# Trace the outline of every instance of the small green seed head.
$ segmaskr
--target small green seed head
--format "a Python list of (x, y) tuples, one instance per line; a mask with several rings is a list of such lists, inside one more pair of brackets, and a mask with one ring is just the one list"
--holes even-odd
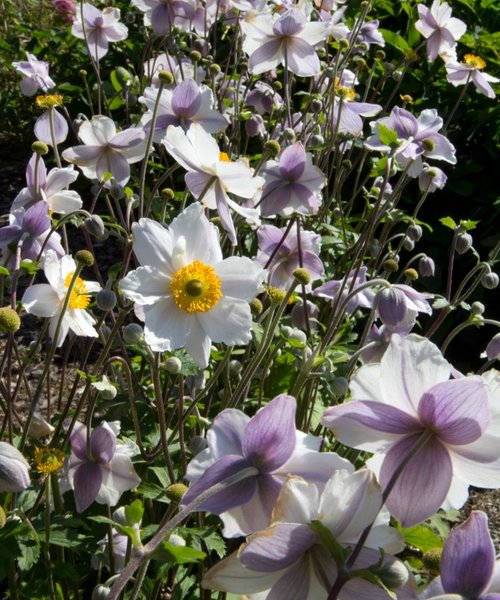
[(424, 553), (422, 559), (424, 564), (429, 571), (433, 574), (438, 574), (439, 570), (442, 552), (442, 548), (434, 548), (425, 552)]
[(15, 310), (7, 306), (0, 309), (0, 332), (5, 333), (13, 333), (19, 330), (21, 323), (19, 315)]
[(174, 81), (174, 77), (172, 73), (168, 71), (164, 70), (163, 70), (158, 73), (158, 77), (161, 83), (165, 85), (171, 85)]
[(267, 289), (267, 294), (272, 304), (280, 304), (284, 299), (286, 295), (286, 291), (279, 288), (270, 286)]
[(197, 50), (192, 50), (189, 55), (190, 59), (194, 62), (196, 62), (200, 61), (202, 57), (201, 53)]
[(218, 75), (221, 71), (221, 66), (216, 63), (210, 64), (209, 71), (212, 76), (214, 76)]
[(418, 279), (419, 275), (416, 269), (411, 268), (407, 268), (404, 273), (406, 278), (410, 281), (414, 281)]
[(308, 270), (304, 268), (298, 268), (293, 271), (293, 275), (296, 281), (301, 284), (305, 285), (309, 284), (311, 280), (311, 276)]
[(49, 150), (47, 144), (41, 141), (37, 141), (33, 143), (31, 147), (33, 152), (40, 156), (46, 155), (47, 154)]
[(251, 312), (254, 318), (258, 317), (262, 312), (263, 308), (263, 304), (262, 303), (258, 298), (255, 298), (249, 302)]
[(94, 258), (91, 252), (87, 250), (79, 250), (75, 255), (75, 259), (78, 264), (85, 266), (92, 266), (94, 263)]
[(281, 147), (278, 141), (276, 140), (268, 140), (264, 145), (266, 152), (272, 156), (277, 156), (281, 151)]
[(387, 259), (384, 263), (384, 267), (386, 271), (393, 272), (397, 272), (399, 268), (399, 266), (398, 262), (394, 259)]
[(169, 500), (173, 502), (178, 504), (181, 500), (183, 495), (187, 492), (187, 486), (181, 483), (176, 483), (167, 487), (166, 491), (166, 495)]

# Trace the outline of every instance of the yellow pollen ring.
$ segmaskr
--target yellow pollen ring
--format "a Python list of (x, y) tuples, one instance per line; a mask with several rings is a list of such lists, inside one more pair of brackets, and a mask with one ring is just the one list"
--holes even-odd
[(196, 260), (178, 270), (173, 276), (170, 285), (170, 291), (178, 308), (190, 314), (197, 312), (207, 312), (217, 305), (220, 300), (223, 296), (221, 289), (221, 281), (212, 267), (198, 260)]
[(486, 62), (480, 57), (472, 54), (468, 54), (464, 55), (464, 64), (468, 66), (476, 69), (481, 70), (486, 66)]
[(35, 102), (38, 108), (45, 109), (57, 107), (63, 105), (63, 96), (55, 94), (53, 95), (41, 95), (37, 96)]
[[(86, 285), (84, 280), (79, 277), (77, 277), (72, 290), (69, 302), (68, 307), (72, 309), (86, 309), (90, 302), (90, 299)], [(74, 273), (72, 272), (67, 275), (63, 284), (68, 288), (72, 280)]]
[(226, 152), (220, 152), (219, 155), (219, 161), (224, 162), (232, 162), (229, 156)]

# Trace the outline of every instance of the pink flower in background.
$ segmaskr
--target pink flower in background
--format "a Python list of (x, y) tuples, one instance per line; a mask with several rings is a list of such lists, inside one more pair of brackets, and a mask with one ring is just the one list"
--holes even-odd
[(77, 8), (75, 4), (72, 0), (52, 0), (52, 6), (56, 14), (69, 24), (72, 24), (76, 18)]
[(46, 92), (57, 84), (49, 77), (49, 66), (47, 62), (38, 60), (33, 54), (27, 53), (27, 61), (13, 62), (12, 64), (19, 73), (24, 75), (20, 85), (22, 93), (27, 96), (32, 96), (40, 89), (44, 92)]
[(427, 40), (427, 52), (429, 61), (434, 61), (438, 55), (444, 54), (447, 55), (454, 50), (457, 40), (466, 32), (466, 24), (460, 20), (451, 16), (452, 12), (450, 6), (445, 2), (443, 3), (439, 0), (434, 0), (430, 10), (422, 4), (418, 4), (417, 7), (420, 19), (415, 22), (415, 27)]
[(75, 37), (86, 40), (89, 52), (93, 59), (98, 61), (107, 54), (108, 50), (109, 42), (117, 42), (126, 39), (128, 35), (128, 30), (126, 26), (119, 22), (120, 14), (120, 10), (117, 8), (106, 7), (101, 11), (92, 5), (84, 2), (82, 10), (77, 10), (76, 18), (72, 27), (72, 32)]

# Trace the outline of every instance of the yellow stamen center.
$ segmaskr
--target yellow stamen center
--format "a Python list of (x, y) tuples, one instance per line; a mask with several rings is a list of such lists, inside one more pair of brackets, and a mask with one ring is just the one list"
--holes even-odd
[(467, 66), (474, 68), (478, 70), (482, 70), (486, 66), (486, 62), (480, 57), (472, 54), (465, 54), (463, 63)]
[(177, 306), (182, 310), (188, 313), (203, 312), (207, 312), (217, 305), (223, 295), (221, 291), (221, 281), (212, 267), (196, 259), (195, 261), (179, 269), (173, 276), (170, 286), (170, 290)]
[(36, 448), (34, 460), (36, 469), (39, 473), (43, 473), (47, 474), (55, 471), (62, 467), (64, 460), (64, 453), (58, 449), (52, 448)]
[(40, 95), (36, 97), (35, 103), (39, 109), (45, 109), (57, 107), (63, 104), (63, 95)]
[[(79, 277), (77, 277), (72, 290), (69, 302), (68, 307), (72, 309), (86, 309), (90, 302), (90, 298), (88, 292), (85, 281)], [(68, 288), (72, 280), (74, 273), (72, 272), (67, 275), (63, 284)]]
[(219, 155), (219, 161), (226, 162), (232, 162), (230, 158), (227, 153), (223, 152), (220, 152)]
[(336, 94), (347, 102), (354, 101), (356, 94), (354, 89), (346, 86), (341, 85), (338, 79), (336, 79), (334, 89)]

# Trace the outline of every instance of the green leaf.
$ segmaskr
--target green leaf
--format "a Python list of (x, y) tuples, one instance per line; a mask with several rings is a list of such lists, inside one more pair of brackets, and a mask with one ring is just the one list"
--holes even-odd
[(451, 228), (449, 229), (455, 230), (457, 227), (457, 225), (453, 219), (453, 218), (448, 216), (443, 218), (439, 219), (439, 222), (446, 227)]
[(136, 499), (138, 500), (133, 501), (130, 505), (125, 507), (125, 516), (128, 524), (132, 527), (135, 525), (140, 525), (141, 523), (144, 512), (144, 508), (142, 503), (140, 499)]
[(38, 262), (34, 261), (21, 261), (20, 267), (29, 275), (35, 275), (39, 268)]
[(390, 45), (394, 47), (402, 52), (409, 51), (410, 47), (407, 41), (400, 35), (392, 31), (384, 29), (379, 29), (385, 41)]
[(426, 525), (419, 525), (408, 529), (403, 529), (401, 530), (406, 543), (424, 552), (436, 548), (443, 548), (443, 540)]
[(0, 266), (0, 275), (8, 276), (10, 273), (10, 271), (6, 268), (2, 266)]
[(381, 123), (380, 122), (377, 126), (379, 136), (382, 143), (388, 146), (392, 146), (397, 144), (398, 138), (397, 132), (393, 129)]
[(350, 553), (350, 550), (343, 547), (335, 538), (332, 532), (328, 528), (324, 526), (322, 522), (318, 520), (314, 520), (308, 525), (312, 530), (320, 536), (321, 540), (334, 560), (338, 568), (344, 565)]
[(18, 562), (19, 569), (22, 571), (29, 571), (36, 563), (40, 555), (40, 546), (35, 539), (31, 539), (19, 539), (19, 546), (21, 550), (21, 557), (19, 557)]
[(205, 558), (207, 553), (185, 546), (177, 546), (167, 541), (163, 541), (161, 545), (155, 550), (151, 557), (151, 558), (156, 560), (167, 561), (174, 564), (181, 564), (197, 562)]

